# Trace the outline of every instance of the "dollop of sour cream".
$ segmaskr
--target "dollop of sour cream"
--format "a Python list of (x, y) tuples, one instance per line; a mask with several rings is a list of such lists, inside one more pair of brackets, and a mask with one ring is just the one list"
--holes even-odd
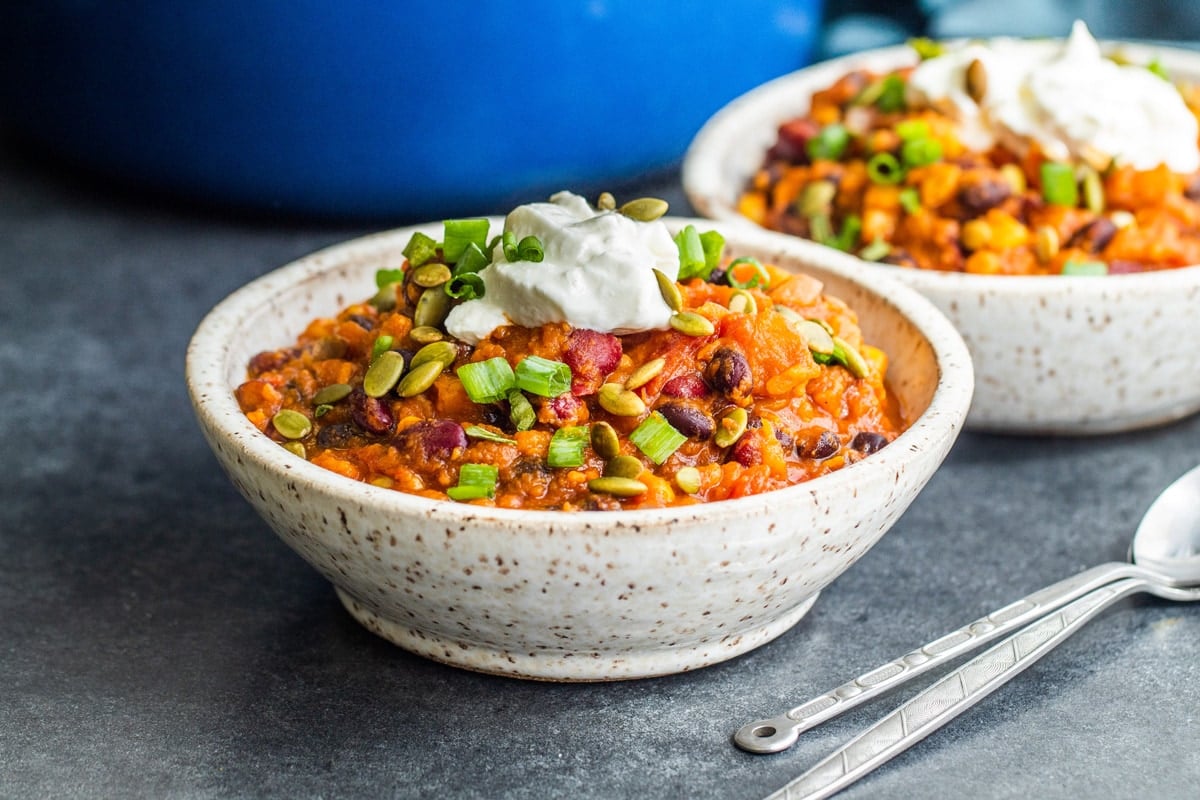
[(674, 280), (679, 272), (678, 248), (662, 221), (640, 222), (614, 211), (596, 212), (584, 198), (569, 192), (558, 192), (547, 202), (519, 206), (507, 215), (505, 226), (519, 240), (530, 235), (537, 236), (545, 250), (542, 262), (508, 261), (500, 244), (494, 249), (492, 263), (478, 273), (484, 284), (484, 296), (454, 306), (445, 322), (446, 331), (458, 339), (474, 345), (502, 325), (536, 326), (563, 321), (574, 327), (618, 334), (667, 328), (672, 311), (666, 304), (652, 270), (656, 268)]
[[(908, 78), (909, 102), (931, 106), (959, 121), (961, 141), (972, 149), (986, 150), (998, 141), (1022, 155), (1034, 141), (1051, 160), (1077, 160), (1103, 169), (1111, 160), (1144, 171), (1163, 164), (1176, 173), (1190, 173), (1200, 167), (1197, 121), (1174, 86), (1140, 65), (1120, 65), (1105, 57), (1083, 21), (1076, 21), (1069, 39), (1060, 46), (1001, 39), (986, 45), (974, 43), (920, 63)], [(986, 77), (986, 87), (977, 103), (967, 90), (967, 70), (978, 59)]]

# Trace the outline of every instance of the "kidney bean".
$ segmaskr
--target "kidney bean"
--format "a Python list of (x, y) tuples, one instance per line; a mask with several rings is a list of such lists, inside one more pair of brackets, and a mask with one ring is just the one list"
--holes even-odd
[(744, 466), (752, 466), (763, 462), (761, 449), (758, 445), (757, 436), (743, 435), (732, 447), (728, 455), (728, 460), (735, 461)]
[(1105, 248), (1116, 234), (1117, 230), (1116, 224), (1106, 217), (1099, 217), (1077, 231), (1068, 240), (1067, 247), (1083, 248), (1094, 254), (1099, 252)]
[(280, 350), (278, 351), (265, 351), (258, 353), (251, 358), (248, 367), (249, 375), (256, 377), (266, 372), (274, 371), (279, 369), (299, 353), (293, 350)]
[(1145, 267), (1142, 263), (1129, 260), (1115, 259), (1109, 262), (1109, 274), (1128, 274), (1137, 273), (1145, 271)]
[(539, 418), (550, 417), (541, 421), (560, 426), (581, 424), (586, 421), (587, 407), (585, 402), (572, 394), (564, 394), (547, 400), (542, 404), (545, 414), (539, 414)]
[(746, 358), (741, 352), (731, 347), (720, 347), (714, 354), (704, 369), (704, 377), (709, 385), (736, 402), (747, 398), (751, 390), (753, 378)]
[(812, 445), (808, 447), (805, 456), (816, 460), (825, 460), (835, 455), (840, 450), (840, 440), (838, 436), (831, 431), (823, 431)]
[(705, 439), (712, 435), (714, 428), (714, 423), (711, 417), (703, 411), (691, 405), (680, 402), (669, 402), (657, 408), (658, 412), (677, 430), (684, 435), (692, 438)]
[(337, 423), (321, 427), (318, 433), (316, 439), (318, 445), (325, 448), (346, 448), (359, 446), (365, 442), (358, 428), (349, 423)]
[(515, 427), (512, 422), (509, 414), (495, 404), (489, 404), (480, 407), (479, 410), (482, 422), (500, 429), (505, 432), (510, 434), (515, 432)]
[(367, 331), (372, 331), (375, 327), (375, 320), (360, 314), (351, 314), (346, 319), (355, 323)]
[(774, 435), (786, 455), (794, 452), (795, 446), (795, 439), (789, 432), (775, 427), (774, 431)]
[(684, 374), (673, 377), (663, 385), (661, 392), (665, 396), (678, 398), (695, 399), (707, 396), (710, 391), (709, 387), (699, 375), (691, 374)]
[(436, 419), (421, 421), (409, 426), (396, 435), (395, 444), (402, 449), (414, 447), (419, 447), (426, 458), (436, 455), (448, 455), (456, 449), (465, 448), (469, 442), (461, 425), (453, 420)]
[(851, 448), (860, 452), (864, 455), (869, 455), (878, 451), (889, 443), (888, 438), (884, 435), (876, 432), (868, 431), (861, 431), (855, 435), (850, 444)]
[(563, 359), (572, 370), (572, 393), (578, 396), (593, 394), (603, 382), (604, 378), (615, 369), (620, 362), (622, 351), (621, 341), (613, 335), (585, 329), (574, 329), (568, 337)]
[(348, 397), (353, 421), (361, 430), (378, 435), (390, 434), (396, 425), (389, 403), (385, 399), (369, 397), (360, 386), (354, 389)]
[(979, 177), (958, 191), (958, 200), (964, 211), (973, 217), (982, 215), (992, 208), (1004, 202), (1011, 194), (1012, 190), (1008, 183), (999, 177)]
[(777, 141), (767, 154), (767, 160), (781, 159), (794, 163), (807, 163), (809, 159), (807, 151), (807, 142), (818, 134), (819, 128), (816, 122), (807, 118), (800, 118), (785, 122), (779, 127)]

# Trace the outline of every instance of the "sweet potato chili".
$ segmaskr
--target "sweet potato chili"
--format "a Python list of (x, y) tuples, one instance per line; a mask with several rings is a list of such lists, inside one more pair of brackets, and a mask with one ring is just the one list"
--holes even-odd
[[(669, 329), (616, 335), (554, 323), (530, 329), (508, 324), (473, 346), (449, 337), (442, 326), (450, 306), (483, 289), (472, 277), (481, 264), (473, 252), (524, 246), (528, 260), (539, 260), (540, 242), (495, 238), (490, 246), (460, 248), (460, 233), (482, 242), (478, 221), (448, 221), (445, 242), (416, 234), (397, 269), (379, 271), (375, 297), (310, 323), (294, 346), (256, 354), (235, 397), (251, 422), (292, 453), (348, 478), (431, 498), (528, 509), (601, 510), (675, 506), (742, 496), (785, 487), (841, 468), (884, 447), (903, 427), (900, 412), (885, 388), (886, 355), (863, 341), (855, 314), (843, 302), (823, 294), (820, 281), (750, 259), (723, 260), (720, 234), (687, 228), (675, 238), (681, 254), (680, 282), (657, 274), (664, 301), (672, 310)], [(660, 216), (666, 207), (626, 204), (626, 212)]]
[[(921, 269), (1003, 275), (1100, 275), (1166, 269), (1200, 263), (1200, 174), (1173, 174), (1165, 165), (1142, 171), (1112, 163), (1071, 163), (1050, 161), (1035, 144), (1020, 156), (1000, 144), (985, 152), (971, 152), (957, 137), (954, 121), (929, 107), (909, 106), (905, 85), (912, 67), (885, 73), (853, 71), (813, 96), (809, 112), (781, 124), (776, 142), (739, 199), (739, 212), (762, 226), (826, 244), (873, 261)], [(987, 89), (987, 77), (977, 60), (967, 72), (965, 92), (977, 101)], [(1200, 106), (1196, 89), (1180, 89), (1193, 115)], [(925, 41), (919, 52), (935, 46)]]

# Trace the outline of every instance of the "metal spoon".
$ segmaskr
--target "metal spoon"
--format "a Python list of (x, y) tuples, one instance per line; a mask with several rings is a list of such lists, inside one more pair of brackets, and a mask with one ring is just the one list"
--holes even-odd
[[(829, 797), (943, 725), (1024, 670), (1116, 600), (1141, 591), (1175, 601), (1200, 601), (1200, 467), (1196, 467), (1171, 484), (1148, 509), (1132, 541), (1130, 556), (1137, 566), (1115, 563), (1090, 570), (1005, 608), (1019, 607), (1038, 596), (1043, 616), (926, 689), (767, 799), (806, 800)], [(1075, 597), (1065, 604), (1043, 596), (1054, 589)], [(1086, 577), (1093, 589), (1082, 594), (1076, 591), (1077, 580)], [(841, 688), (856, 686), (879, 669)], [(1106, 572), (1110, 577), (1096, 586), (1096, 580)], [(973, 624), (989, 623), (994, 614)], [(888, 679), (889, 688), (902, 681)], [(927, 646), (908, 655), (924, 653)], [(1007, 631), (1015, 627), (1003, 621)], [(808, 702), (792, 712), (811, 706)], [(851, 707), (844, 703), (837, 711)], [(1055, 610), (1045, 612), (1049, 603)], [(823, 714), (823, 720), (835, 714)]]

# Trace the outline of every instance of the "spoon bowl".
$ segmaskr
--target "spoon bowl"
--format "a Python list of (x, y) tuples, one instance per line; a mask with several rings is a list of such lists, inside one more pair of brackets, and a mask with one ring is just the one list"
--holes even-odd
[(1138, 527), (1130, 551), (1131, 560), (1141, 566), (1162, 574), (1179, 583), (1189, 584), (1200, 583), (1200, 465), (1183, 475), (1163, 491), (1150, 506)]

